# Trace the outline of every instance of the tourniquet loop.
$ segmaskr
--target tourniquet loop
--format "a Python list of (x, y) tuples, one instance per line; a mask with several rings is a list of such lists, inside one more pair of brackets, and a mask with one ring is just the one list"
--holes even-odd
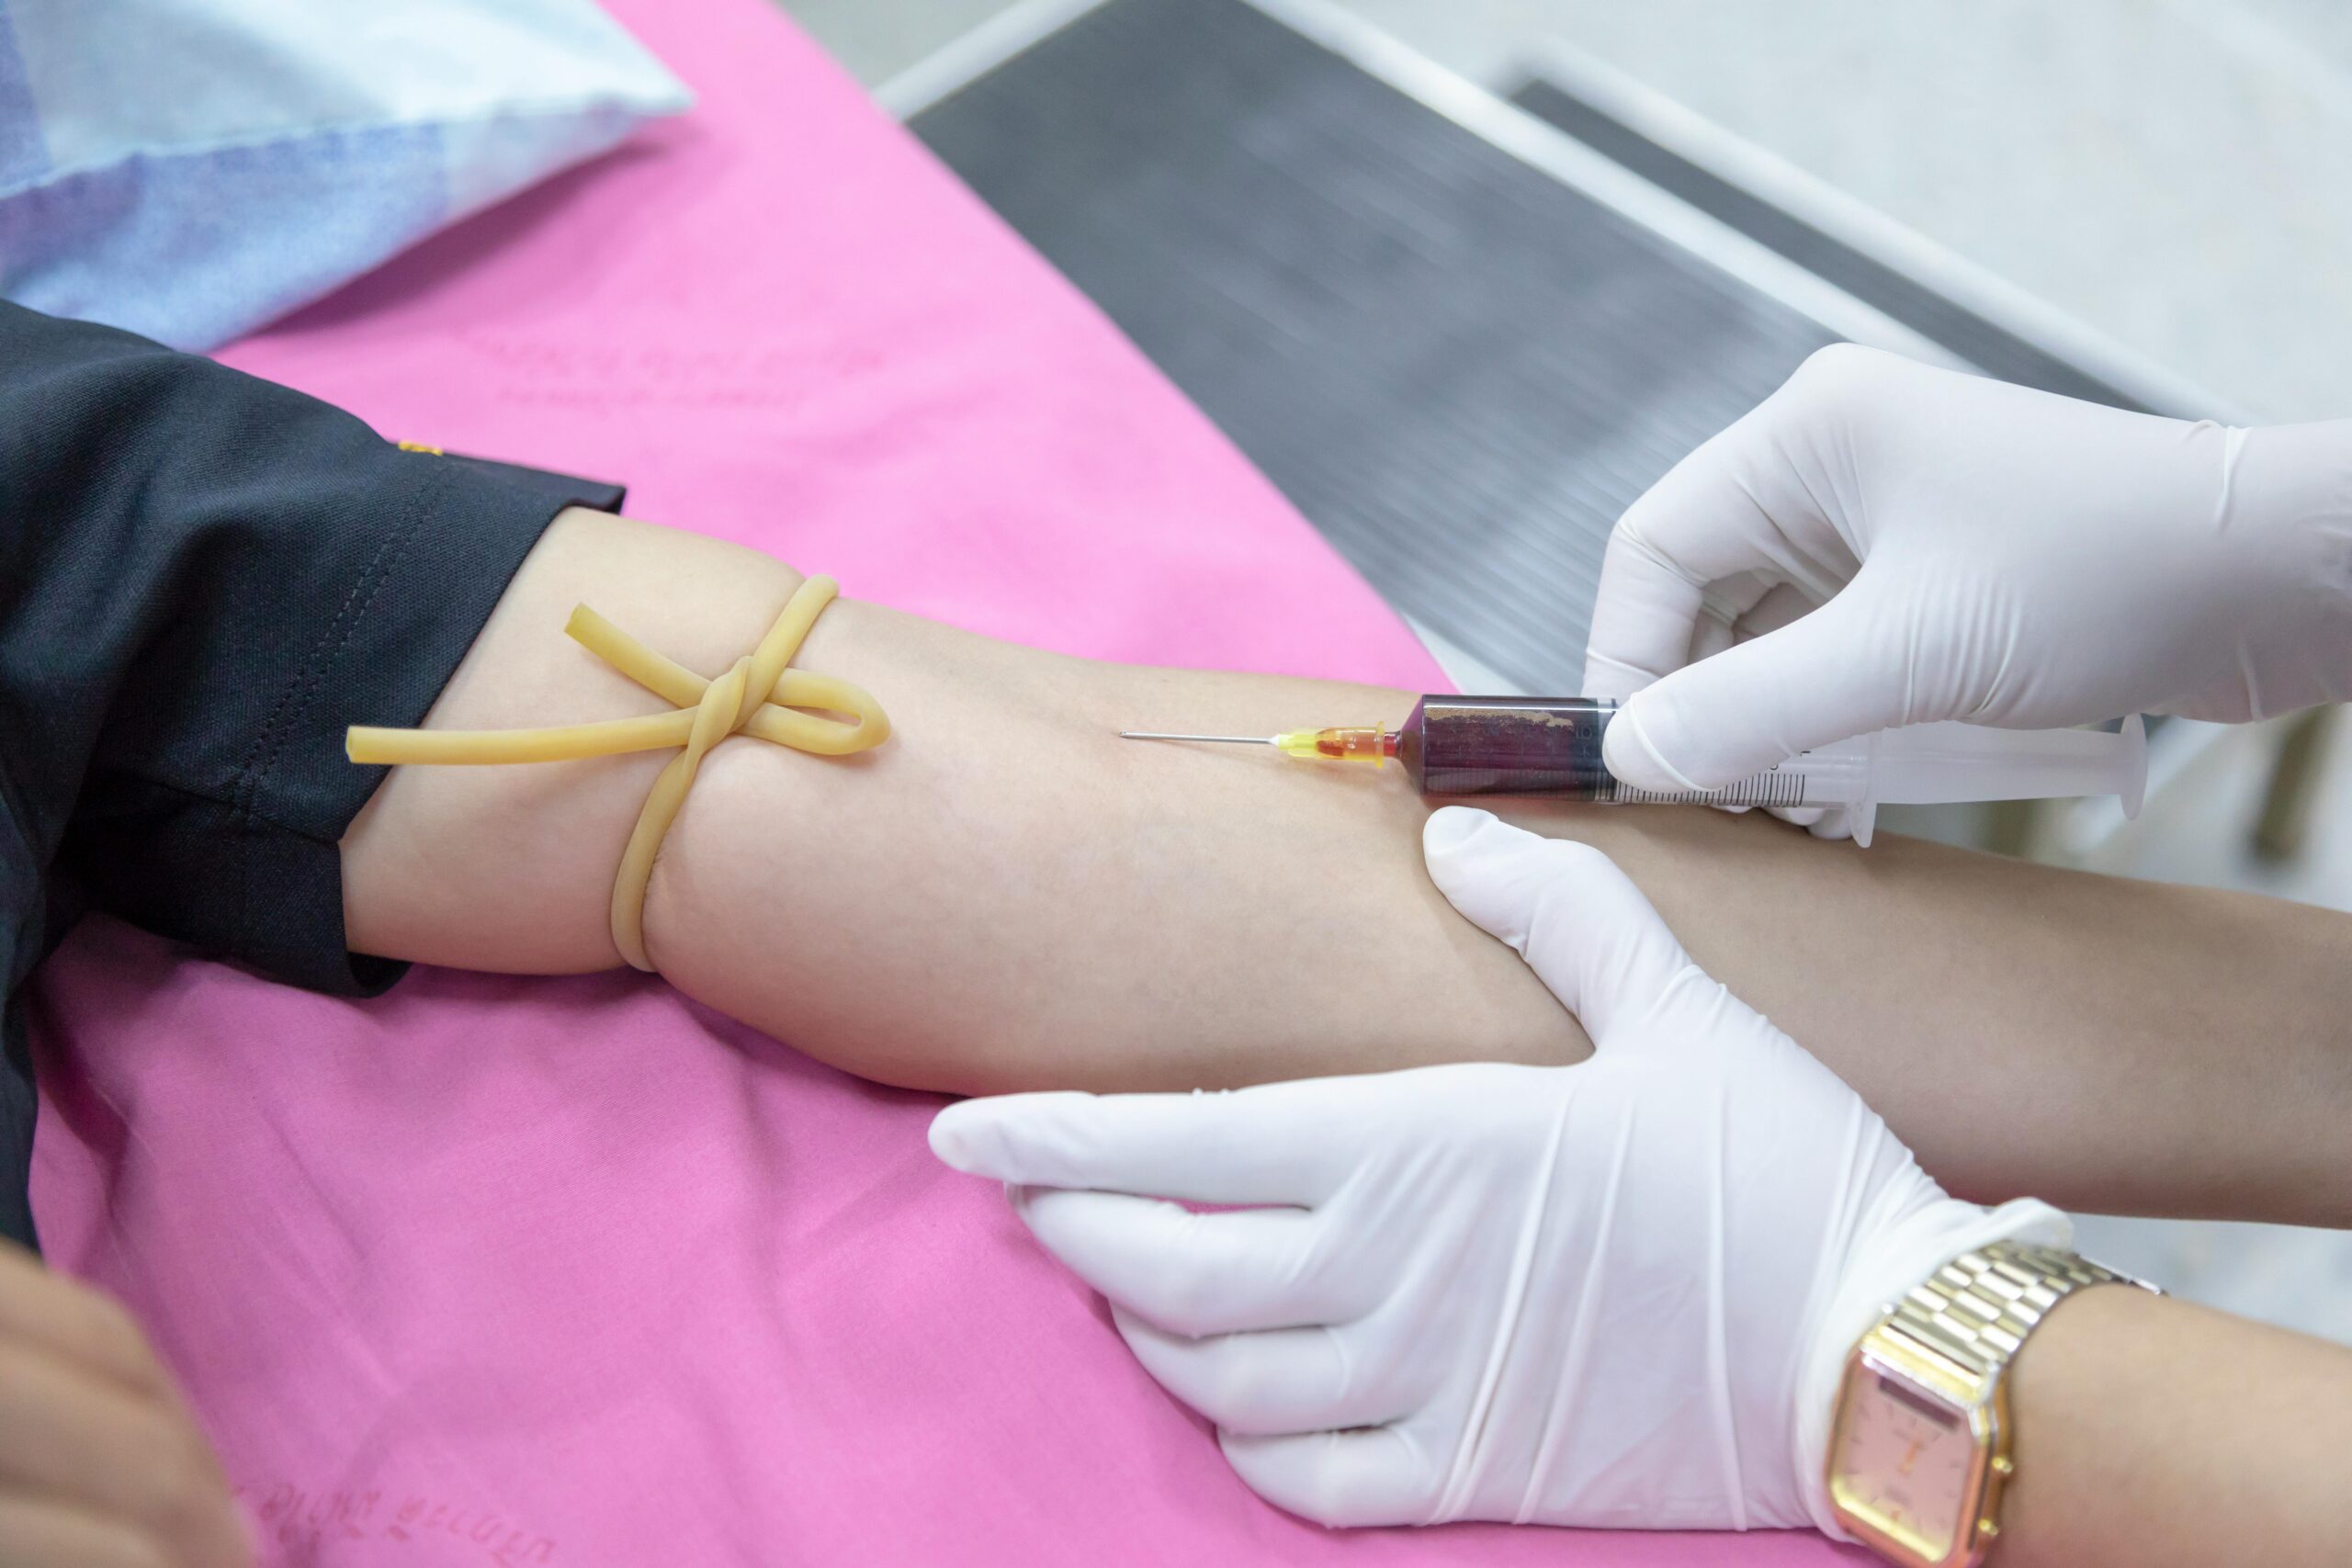
[[(654, 651), (583, 604), (575, 608), (565, 631), (634, 682), (675, 705), (673, 712), (641, 717), (511, 731), (440, 731), (353, 726), (346, 733), (346, 755), (356, 763), (455, 765), (558, 761), (681, 747), (655, 781), (629, 837), (614, 880), (609, 916), (614, 942), (628, 964), (653, 973), (643, 938), (642, 908), (655, 858), (708, 751), (732, 735), (744, 734), (812, 754), (840, 756), (870, 750), (888, 738), (890, 722), (872, 695), (849, 682), (787, 668), (820, 615), (839, 592), (834, 579), (819, 576), (802, 581), (757, 647), (717, 680), (706, 680)], [(844, 716), (831, 719), (801, 709), (815, 709)]]

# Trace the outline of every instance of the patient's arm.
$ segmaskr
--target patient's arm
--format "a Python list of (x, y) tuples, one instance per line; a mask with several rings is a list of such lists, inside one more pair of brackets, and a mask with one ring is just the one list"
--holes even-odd
[[(828, 610), (797, 662), (863, 683), (888, 708), (898, 733), (878, 751), (834, 761), (739, 738), (717, 749), (668, 840), (645, 909), (650, 951), (680, 989), (849, 1070), (893, 1083), (956, 1090), (1186, 1088), (1464, 1059), (1571, 1062), (1588, 1050), (1577, 1027), (1510, 953), (1456, 918), (1423, 874), (1417, 830), (1427, 808), (1394, 773), (1318, 768), (1253, 751), (1119, 742), (1116, 728), (1256, 734), (1323, 722), (1400, 721), (1411, 694), (1294, 679), (1113, 666), (1046, 655), (847, 600)], [(1849, 1077), (1948, 1185), (1977, 1199), (2030, 1191), (2069, 1206), (2329, 1223), (2352, 1221), (2351, 918), (2256, 898), (2085, 875), (1888, 838), (1868, 851), (1818, 842), (1763, 819), (1688, 809), (1511, 808), (1521, 824), (1603, 846), (1641, 883), (1699, 962)], [(362, 951), (474, 968), (554, 973), (615, 965), (605, 913), (611, 873), (662, 754), (535, 766), (397, 769), (345, 840), (350, 941)], [(535, 551), (431, 715), (432, 728), (504, 728), (656, 711), (663, 705), (560, 635), (571, 604), (584, 601), (695, 671), (716, 675), (755, 642), (799, 577), (770, 558), (689, 535), (575, 511)]]

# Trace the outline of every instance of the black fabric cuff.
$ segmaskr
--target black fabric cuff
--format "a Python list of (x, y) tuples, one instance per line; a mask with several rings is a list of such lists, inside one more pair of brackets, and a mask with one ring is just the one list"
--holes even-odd
[(348, 761), (344, 733), (354, 723), (409, 728), (422, 722), (543, 531), (566, 506), (617, 511), (624, 487), (486, 460), (412, 450), (400, 456), (416, 480), (376, 556), (355, 568), (343, 605), (321, 607), (322, 629), (317, 656), (286, 674), (241, 797), (231, 801), (183, 798), (168, 829), (148, 841), (157, 862), (144, 882), (168, 902), (166, 908), (118, 909), (151, 928), (232, 956), (274, 977), (324, 993), (375, 996), (400, 979), (407, 964), (348, 952), (345, 938), (339, 840), (389, 770)]

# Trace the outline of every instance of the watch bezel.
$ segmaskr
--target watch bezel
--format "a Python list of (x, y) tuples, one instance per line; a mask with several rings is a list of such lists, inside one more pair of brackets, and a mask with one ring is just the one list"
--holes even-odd
[[(2004, 1475), (1996, 1461), (2007, 1456), (2006, 1380), (1979, 1378), (1883, 1323), (1865, 1335), (1849, 1355), (1828, 1444), (1830, 1502), (1841, 1525), (1860, 1540), (1903, 1568), (1973, 1568), (1981, 1562), (1997, 1527), (1986, 1528), (1996, 1517)], [(1880, 1397), (1870, 1379), (1887, 1376), (1964, 1416), (1974, 1447), (1951, 1543), (1943, 1555), (1932, 1557), (1857, 1496), (1838, 1467), (1857, 1399)]]

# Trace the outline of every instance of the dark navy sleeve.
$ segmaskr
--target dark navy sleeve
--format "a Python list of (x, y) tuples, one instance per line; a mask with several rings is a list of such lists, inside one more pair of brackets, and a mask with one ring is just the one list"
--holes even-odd
[(344, 760), (345, 726), (420, 722), (548, 523), (568, 504), (616, 509), (618, 488), (506, 465), (401, 448), (354, 418), (302, 394), (110, 329), (56, 320), (0, 302), (0, 971), (6, 984), (0, 1076), (0, 1235), (31, 1240), (26, 1189), (34, 1099), (19, 990), (82, 911), (95, 908), (302, 987), (363, 995), (390, 985), (401, 966), (345, 950), (337, 842), (384, 773)]

